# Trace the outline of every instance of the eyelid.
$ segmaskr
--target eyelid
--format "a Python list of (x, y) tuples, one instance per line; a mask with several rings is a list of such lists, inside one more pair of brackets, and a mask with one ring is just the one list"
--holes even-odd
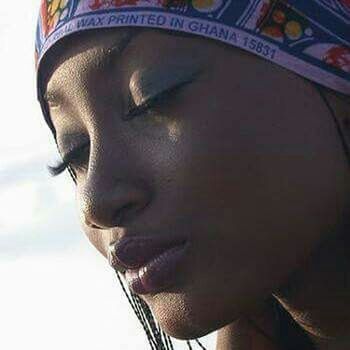
[(169, 89), (174, 86), (182, 83), (191, 80), (202, 71), (203, 67), (202, 65), (195, 64), (187, 60), (184, 62), (180, 61), (178, 62), (172, 62), (165, 65), (156, 66), (149, 68), (140, 69), (133, 72), (130, 78), (129, 85), (129, 92), (136, 106), (141, 105), (147, 100), (149, 100), (164, 91)]
[(51, 92), (47, 91), (44, 94), (44, 100), (50, 108), (52, 108), (59, 107), (60, 103), (59, 98), (59, 96), (56, 96), (58, 95)]
[(80, 145), (73, 148), (62, 156), (63, 162), (67, 164), (69, 164), (80, 155), (81, 152), (88, 146), (90, 146), (90, 142), (85, 142)]
[(178, 91), (185, 86), (193, 82), (197, 76), (201, 72), (196, 72), (186, 79), (179, 82), (175, 82), (174, 84), (170, 84), (170, 86), (162, 91), (144, 100), (138, 106), (133, 100), (133, 98), (129, 94), (129, 104), (133, 105), (125, 114), (123, 120), (127, 120), (132, 117), (139, 115), (151, 108), (158, 102), (161, 101), (169, 95)]

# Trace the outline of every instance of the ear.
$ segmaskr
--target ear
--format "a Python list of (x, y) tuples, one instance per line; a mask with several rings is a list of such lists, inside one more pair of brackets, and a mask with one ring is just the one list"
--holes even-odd
[(321, 96), (330, 110), (330, 112), (335, 120), (337, 128), (341, 138), (341, 139), (350, 165), (350, 96), (339, 93), (324, 87), (317, 86)]

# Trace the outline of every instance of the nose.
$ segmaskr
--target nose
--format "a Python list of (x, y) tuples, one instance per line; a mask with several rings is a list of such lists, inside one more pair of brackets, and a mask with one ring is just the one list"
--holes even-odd
[(108, 185), (109, 181), (103, 176), (98, 179), (87, 179), (84, 186), (78, 193), (78, 203), (82, 218), (87, 226), (99, 229), (105, 229), (124, 226), (128, 222), (132, 221), (141, 210), (147, 206), (150, 200), (150, 194), (145, 185), (140, 183), (140, 181), (122, 180), (114, 181), (113, 185)]

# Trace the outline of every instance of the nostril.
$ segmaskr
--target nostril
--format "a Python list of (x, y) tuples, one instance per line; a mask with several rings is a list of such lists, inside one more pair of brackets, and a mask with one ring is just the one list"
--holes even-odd
[(90, 227), (95, 229), (99, 229), (101, 228), (93, 224), (92, 224), (88, 226), (90, 226)]
[(135, 205), (134, 203), (130, 203), (122, 207), (117, 211), (116, 216), (116, 226), (121, 226), (123, 222), (126, 218), (127, 214)]
[(117, 210), (116, 214), (112, 217), (110, 218), (108, 226), (99, 226), (95, 224), (90, 221), (85, 217), (84, 216), (85, 225), (91, 228), (101, 230), (109, 228), (116, 226), (121, 226), (125, 219), (130, 217), (129, 213), (135, 205), (134, 203), (130, 203), (126, 205)]
[(84, 222), (87, 227), (95, 229), (101, 229), (101, 227), (97, 226), (98, 225), (92, 224), (89, 220), (88, 221), (86, 217), (84, 217)]
[(86, 226), (87, 226), (94, 229), (103, 229), (103, 228), (94, 224), (89, 222), (90, 221), (85, 220), (85, 222)]

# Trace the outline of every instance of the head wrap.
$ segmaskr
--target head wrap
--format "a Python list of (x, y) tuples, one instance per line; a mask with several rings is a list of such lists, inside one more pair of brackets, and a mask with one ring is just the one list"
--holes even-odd
[(186, 0), (42, 0), (36, 38), (36, 57), (37, 69), (46, 52), (58, 41), (71, 33), (98, 28), (132, 26), (156, 28), (185, 32), (218, 40), (250, 52), (273, 62), (322, 85), (342, 93), (350, 95), (350, 0)]

